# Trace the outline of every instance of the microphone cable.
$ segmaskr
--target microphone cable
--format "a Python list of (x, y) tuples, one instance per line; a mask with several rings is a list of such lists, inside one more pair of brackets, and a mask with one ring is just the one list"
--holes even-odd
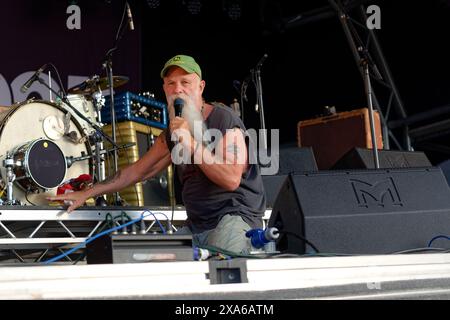
[(50, 65), (55, 72), (57, 76), (57, 79), (60, 86), (60, 90), (62, 91), (63, 97), (64, 98), (68, 97), (67, 96), (67, 94), (63, 84), (58, 70), (54, 64), (50, 62), (50, 63), (47, 64)]

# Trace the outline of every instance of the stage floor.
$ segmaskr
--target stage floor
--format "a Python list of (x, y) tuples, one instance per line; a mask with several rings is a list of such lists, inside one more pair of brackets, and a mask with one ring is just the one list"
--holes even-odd
[[(10, 263), (0, 262), (0, 299), (173, 299), (206, 300), (237, 299), (241, 300), (290, 299), (450, 299), (450, 255), (443, 250), (432, 252), (432, 248), (419, 254), (411, 252), (400, 254), (333, 256), (282, 256), (263, 259), (245, 259), (248, 283), (211, 284), (209, 261), (176, 262), (158, 262), (122, 264), (88, 265), (82, 261), (73, 266), (61, 261), (48, 266), (41, 262), (21, 263)], [(0, 211), (0, 226), (4, 235), (0, 238), (0, 252), (58, 247), (64, 251), (83, 242), (96, 231), (108, 214), (119, 215), (124, 209), (132, 219), (138, 218), (144, 210), (150, 210), (163, 220), (173, 214), (171, 208), (115, 207), (85, 207), (69, 215), (62, 208), (37, 207), (9, 207)], [(174, 212), (174, 221), (183, 222), (186, 218), (186, 212), (179, 206)], [(154, 223), (154, 216), (147, 216), (146, 221), (149, 226)], [(271, 213), (269, 209), (264, 217), (267, 222)], [(77, 236), (82, 231), (84, 236)]]
[(210, 284), (208, 262), (158, 262), (133, 264), (85, 265), (21, 265), (21, 267), (2, 267), (0, 274), (0, 299), (179, 299), (200, 300), (230, 299), (249, 300), (308, 299), (450, 299), (450, 254), (429, 253), (425, 254), (330, 257), (277, 258), (267, 259), (246, 259), (248, 283)]

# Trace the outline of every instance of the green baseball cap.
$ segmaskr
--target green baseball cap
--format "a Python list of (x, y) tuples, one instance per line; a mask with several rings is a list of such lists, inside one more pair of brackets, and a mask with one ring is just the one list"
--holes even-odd
[(161, 72), (161, 78), (165, 78), (164, 77), (168, 69), (173, 66), (177, 66), (185, 70), (186, 72), (191, 73), (196, 73), (202, 80), (202, 76), (200, 67), (197, 63), (192, 57), (185, 55), (177, 55), (167, 61), (163, 68)]

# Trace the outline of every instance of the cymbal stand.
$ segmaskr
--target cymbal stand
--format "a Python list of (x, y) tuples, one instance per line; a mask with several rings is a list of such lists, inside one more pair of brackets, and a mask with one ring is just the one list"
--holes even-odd
[[(121, 22), (118, 29), (113, 47), (107, 51), (105, 58), (102, 65), (106, 72), (108, 79), (109, 84), (110, 100), (111, 128), (112, 126), (112, 138), (115, 144), (116, 140), (116, 122), (114, 102), (113, 76), (112, 61), (112, 57), (114, 52), (118, 49), (118, 45), (120, 41), (123, 36), (126, 29), (127, 29), (127, 25), (124, 21), (126, 11), (128, 4), (126, 1), (122, 17)], [(118, 153), (116, 148), (113, 153), (114, 175), (118, 170)], [(115, 191), (114, 196), (114, 202), (117, 206), (122, 204), (119, 193)]]
[[(102, 155), (102, 151), (104, 150), (104, 146), (103, 142), (102, 137), (95, 132), (91, 137), (95, 145), (95, 152), (96, 174), (96, 178), (97, 182), (102, 182), (105, 178), (105, 172), (104, 159)], [(105, 100), (99, 87), (98, 90), (92, 96), (94, 106), (96, 111), (98, 123), (102, 123), (101, 116), (101, 110), (104, 106)], [(107, 204), (106, 200), (104, 195), (102, 196), (98, 196), (96, 200), (96, 206), (106, 206)]]
[[(103, 160), (104, 160), (101, 155), (101, 151), (103, 151), (103, 142), (102, 137), (95, 133), (92, 138), (93, 138), (95, 146), (95, 153), (96, 157), (95, 157), (97, 164), (96, 170), (97, 174), (97, 181), (99, 182), (105, 180), (105, 168)], [(97, 114), (98, 123), (102, 123), (102, 117), (101, 110), (105, 105), (105, 99), (102, 94), (100, 87), (99, 90), (95, 92), (92, 96), (94, 107)]]
[[(97, 182), (100, 182), (104, 180), (104, 163), (102, 155), (103, 147), (103, 141), (101, 136), (96, 132), (95, 132), (91, 135), (90, 140), (91, 138), (91, 143), (95, 144), (95, 173)], [(104, 196), (101, 195), (96, 198), (96, 205), (101, 206), (105, 206), (107, 205), (106, 200)]]

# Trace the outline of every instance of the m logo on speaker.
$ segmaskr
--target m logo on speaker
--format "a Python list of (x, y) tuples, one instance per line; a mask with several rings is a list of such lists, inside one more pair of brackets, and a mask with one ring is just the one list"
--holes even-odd
[(386, 205), (399, 206), (403, 206), (402, 202), (399, 195), (398, 191), (392, 178), (386, 179), (372, 184), (364, 181), (354, 179), (350, 179), (351, 184), (355, 194), (357, 200), (358, 206), (363, 207), (369, 208), (370, 205), (376, 205), (381, 207), (385, 207)]

